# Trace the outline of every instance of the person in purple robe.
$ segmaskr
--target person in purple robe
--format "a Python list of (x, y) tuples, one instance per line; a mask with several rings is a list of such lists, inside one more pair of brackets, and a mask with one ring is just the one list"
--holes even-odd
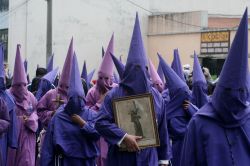
[(152, 86), (156, 89), (161, 93), (163, 92), (164, 88), (165, 88), (163, 83), (154, 66), (151, 60), (149, 60), (149, 68), (151, 80), (152, 82)]
[(228, 56), (224, 64), (221, 72), (219, 81), (217, 84), (211, 100), (194, 115), (189, 124), (185, 138), (181, 159), (181, 166), (248, 166), (250, 162), (250, 111), (249, 100), (250, 80), (248, 68), (248, 13), (246, 9), (237, 31), (229, 52)]
[[(124, 74), (123, 73), (123, 78), (119, 84), (119, 86), (113, 88), (106, 96), (103, 104), (100, 110), (96, 124), (96, 128), (99, 133), (106, 139), (109, 144), (109, 148), (108, 153), (106, 164), (109, 166), (146, 166), (169, 165), (168, 161), (171, 157), (171, 149), (168, 144), (170, 144), (165, 117), (164, 103), (158, 91), (152, 88), (149, 78), (149, 74), (147, 70), (147, 60), (143, 44), (140, 27), (139, 23), (138, 14), (136, 14), (136, 19), (132, 38)], [(143, 137), (139, 136), (130, 135), (120, 128), (115, 123), (112, 105), (112, 100), (121, 97), (133, 95), (143, 94), (145, 93), (150, 93), (153, 95), (153, 99), (159, 134), (160, 142), (160, 146), (156, 148), (156, 147), (141, 149), (138, 146), (137, 141)], [(128, 151), (120, 151), (119, 146), (123, 143), (128, 147)]]
[(200, 66), (198, 58), (195, 52), (194, 53), (194, 58), (193, 71), (192, 88), (192, 98), (191, 102), (196, 106), (199, 108), (200, 108), (208, 102), (207, 87), (207, 83), (204, 74), (203, 74), (201, 66)]
[(199, 109), (190, 103), (191, 98), (191, 94), (189, 89), (185, 82), (168, 66), (161, 56), (159, 56), (159, 58), (165, 78), (166, 82), (168, 85), (169, 94), (170, 98), (170, 101), (166, 103), (166, 122), (167, 120), (169, 134), (172, 141), (172, 145), (173, 157), (171, 160), (173, 166), (181, 166), (180, 163), (180, 155), (184, 138), (189, 121), (195, 112)]
[[(98, 112), (100, 108), (107, 93), (115, 86), (117, 86), (117, 84), (113, 83), (113, 68), (114, 66), (111, 55), (114, 51), (114, 34), (113, 34), (110, 40), (106, 51), (102, 60), (102, 62), (99, 69), (97, 83), (89, 90), (87, 95), (86, 98), (86, 106), (91, 109)], [(98, 141), (98, 145), (100, 149), (100, 156), (97, 160), (97, 165), (100, 166), (105, 166), (106, 158), (107, 156), (108, 146), (105, 140), (101, 137), (99, 143)]]
[(79, 70), (76, 56), (74, 54), (72, 63), (71, 76), (69, 85), (68, 96), (69, 99), (67, 103), (59, 107), (56, 113), (53, 117), (47, 129), (47, 130), (43, 146), (42, 145), (41, 161), (40, 165), (43, 166), (84, 166), (96, 166), (95, 159), (99, 154), (99, 152), (96, 143), (100, 136), (98, 132), (94, 128), (97, 113), (89, 109), (85, 108), (85, 97), (81, 82)]
[(17, 116), (17, 123), (18, 149), (9, 149), (8, 153), (7, 164), (9, 166), (35, 166), (36, 135), (36, 131), (38, 127), (38, 118), (36, 110), (37, 101), (33, 94), (27, 90), (27, 79), (24, 68), (22, 59), (20, 53), (20, 45), (17, 45), (16, 57), (15, 62), (12, 86), (9, 90), (13, 96), (15, 100), (16, 107), (15, 108), (15, 112)]
[(13, 98), (10, 93), (6, 90), (5, 82), (4, 79), (5, 79), (4, 62), (3, 48), (1, 44), (0, 46), (0, 100), (2, 100), (6, 103), (7, 109), (9, 116), (9, 124), (8, 131), (3, 134), (1, 134), (0, 141), (0, 151), (1, 157), (0, 155), (1, 160), (1, 164), (0, 165), (5, 166), (6, 166), (7, 156), (8, 152), (8, 148), (14, 148), (16, 149), (18, 145), (17, 141), (17, 119), (16, 114), (14, 110), (15, 106), (15, 103)]
[(104, 98), (108, 91), (112, 89), (113, 87), (117, 85), (118, 84), (113, 83), (113, 69), (114, 65), (110, 54), (111, 52), (113, 55), (114, 45), (114, 33), (111, 38), (107, 49), (102, 60), (102, 62), (99, 69), (97, 83), (89, 90), (87, 95), (86, 98), (86, 105), (87, 107), (92, 109), (98, 111), (100, 107), (103, 102)]
[[(70, 74), (71, 67), (72, 63), (73, 53), (73, 37), (72, 39), (69, 46), (67, 55), (65, 60), (58, 87), (54, 89), (49, 90), (40, 100), (37, 105), (37, 110), (39, 118), (39, 120), (41, 123), (43, 127), (43, 129), (40, 133), (40, 135), (38, 139), (39, 143), (38, 147), (39, 152), (42, 146), (43, 142), (43, 141), (46, 131), (46, 129), (51, 119), (59, 107), (64, 104), (67, 103), (67, 95), (69, 86)], [(38, 159), (40, 157), (39, 153), (38, 155)]]
[[(0, 139), (2, 139), (3, 135), (7, 133), (8, 132), (8, 128), (10, 124), (10, 119), (8, 110), (7, 106), (2, 98), (0, 98)], [(5, 155), (1, 153), (7, 153), (5, 152), (7, 151), (3, 152), (2, 147), (1, 146), (0, 155), (0, 165), (3, 166), (5, 165)]]

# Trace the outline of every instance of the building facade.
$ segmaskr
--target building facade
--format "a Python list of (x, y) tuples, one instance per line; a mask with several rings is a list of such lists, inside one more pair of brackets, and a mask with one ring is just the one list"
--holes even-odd
[(218, 15), (210, 14), (206, 11), (198, 11), (194, 12), (172, 13), (158, 14), (149, 16), (148, 39), (148, 53), (151, 59), (157, 64), (157, 59), (155, 58), (158, 52), (162, 54), (167, 60), (169, 64), (172, 62), (173, 56), (173, 49), (178, 48), (181, 58), (183, 64), (190, 64), (192, 67), (193, 61), (193, 55), (195, 50), (199, 58), (202, 66), (209, 68), (212, 75), (218, 76), (222, 68), (224, 62), (229, 50), (232, 41), (233, 41), (238, 25), (240, 21), (241, 17), (240, 15)]

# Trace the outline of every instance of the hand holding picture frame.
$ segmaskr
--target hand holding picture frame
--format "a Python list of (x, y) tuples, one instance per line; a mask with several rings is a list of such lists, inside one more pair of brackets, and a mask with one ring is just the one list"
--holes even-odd
[[(138, 141), (138, 145), (141, 149), (149, 147), (155, 147), (160, 145), (159, 136), (156, 121), (154, 107), (153, 98), (151, 94), (147, 93), (148, 94), (144, 94), (138, 95), (119, 98), (113, 100), (113, 109), (114, 113), (115, 121), (119, 128), (123, 129), (127, 134), (138, 136), (142, 136), (142, 140)], [(121, 150), (126, 150), (126, 146), (122, 144), (121, 146)]]

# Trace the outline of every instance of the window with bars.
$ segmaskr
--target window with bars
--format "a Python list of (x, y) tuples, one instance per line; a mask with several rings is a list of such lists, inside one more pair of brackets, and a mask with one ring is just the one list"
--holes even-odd
[(9, 0), (0, 0), (0, 11), (7, 11), (9, 7)]

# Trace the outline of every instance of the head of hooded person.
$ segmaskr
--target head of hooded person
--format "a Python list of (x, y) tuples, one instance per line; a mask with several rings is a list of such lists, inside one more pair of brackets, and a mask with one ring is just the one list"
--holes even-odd
[(165, 85), (160, 81), (153, 81), (152, 84), (153, 82), (153, 87), (159, 91), (160, 93), (163, 92)]
[(81, 113), (84, 108), (85, 104), (85, 94), (83, 88), (81, 79), (79, 71), (77, 59), (76, 55), (73, 56), (72, 64), (71, 73), (68, 92), (67, 93), (68, 97), (68, 101), (64, 109), (69, 116), (71, 116), (75, 114), (78, 115)]
[(149, 71), (151, 79), (152, 85), (152, 86), (156, 89), (161, 93), (162, 93), (165, 87), (163, 82), (158, 73), (157, 72), (157, 71), (153, 64), (151, 60), (149, 60)]
[(113, 81), (113, 75), (110, 75), (106, 73), (100, 71), (99, 73), (98, 71), (98, 77), (96, 83), (98, 89), (101, 94), (104, 94), (111, 89), (112, 89)]
[(12, 85), (10, 90), (13, 95), (15, 98), (17, 102), (21, 102), (26, 99), (27, 95), (28, 95), (28, 91), (26, 86), (27, 84), (27, 79), (23, 63), (20, 52), (20, 45), (17, 45), (17, 47), (15, 63), (13, 77)]
[(114, 53), (114, 34), (112, 34), (111, 38), (108, 45), (107, 49), (103, 57), (101, 64), (99, 68), (98, 74), (98, 78), (96, 84), (98, 86), (96, 86), (99, 93), (104, 94), (111, 89), (112, 89), (113, 85), (113, 79), (114, 81), (113, 74), (113, 70), (114, 66), (113, 61), (111, 55), (112, 54)]
[(121, 86), (127, 91), (129, 95), (134, 95), (139, 94), (146, 93), (150, 91), (151, 84), (150, 79), (147, 62), (148, 62), (145, 52), (141, 32), (138, 16), (138, 14), (136, 14), (136, 18), (132, 37), (128, 55), (124, 73), (123, 72), (123, 77), (120, 83), (120, 87)]

